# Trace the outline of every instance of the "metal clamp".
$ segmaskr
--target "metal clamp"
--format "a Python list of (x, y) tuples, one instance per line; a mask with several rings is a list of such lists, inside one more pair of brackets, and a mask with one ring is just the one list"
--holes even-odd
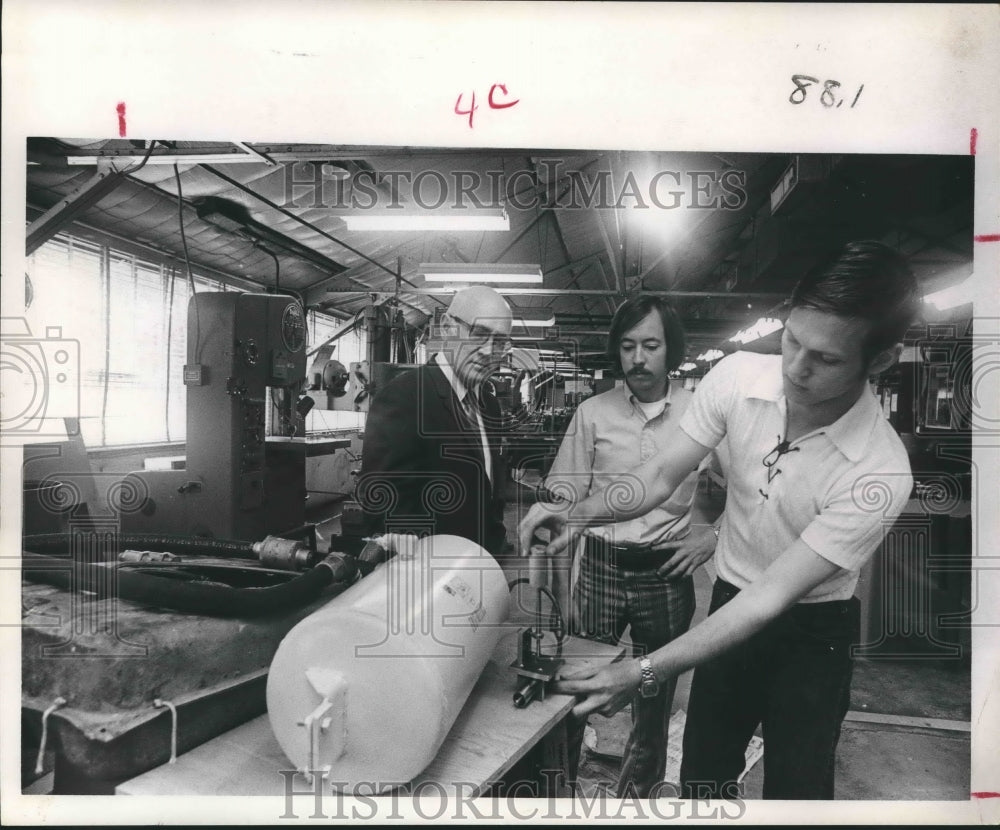
[(171, 738), (171, 753), (169, 761), (170, 765), (176, 763), (177, 751), (177, 711), (175, 706), (171, 702), (158, 698), (153, 701), (154, 708), (168, 708), (172, 715)]
[(40, 744), (35, 769), (36, 774), (41, 775), (44, 770), (44, 756), (47, 740), (48, 724), (48, 720), (51, 714), (62, 706), (66, 705), (67, 701), (61, 696), (56, 698), (53, 702), (42, 714), (42, 731)]

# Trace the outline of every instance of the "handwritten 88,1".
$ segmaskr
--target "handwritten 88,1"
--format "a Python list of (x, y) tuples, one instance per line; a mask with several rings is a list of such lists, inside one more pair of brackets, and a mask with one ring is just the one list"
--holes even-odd
[[(807, 98), (807, 88), (812, 85), (822, 83), (818, 78), (800, 74), (790, 76), (795, 88), (788, 97), (789, 102), (796, 105), (804, 103)], [(824, 80), (823, 89), (819, 96), (820, 103), (827, 108), (839, 108), (847, 98), (839, 98), (835, 92), (841, 87), (841, 82), (834, 80)], [(861, 83), (850, 104), (851, 109), (856, 105), (865, 86)]]

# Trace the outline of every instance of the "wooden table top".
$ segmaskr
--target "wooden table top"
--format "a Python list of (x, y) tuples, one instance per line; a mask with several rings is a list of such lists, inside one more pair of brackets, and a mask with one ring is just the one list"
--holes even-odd
[[(434, 760), (412, 783), (433, 782), (446, 786), (459, 781), (478, 789), (469, 795), (483, 794), (567, 715), (576, 701), (569, 695), (551, 695), (520, 710), (513, 705), (513, 694), (520, 680), (509, 666), (516, 656), (517, 634), (514, 630), (502, 639)], [(181, 755), (174, 764), (165, 764), (118, 785), (115, 793), (130, 795), (285, 795), (287, 778), (279, 772), (292, 767), (274, 736), (266, 713)], [(608, 664), (624, 654), (624, 648), (569, 637), (564, 644), (563, 654), (568, 670)], [(296, 791), (310, 790), (310, 785), (296, 772), (292, 785)]]

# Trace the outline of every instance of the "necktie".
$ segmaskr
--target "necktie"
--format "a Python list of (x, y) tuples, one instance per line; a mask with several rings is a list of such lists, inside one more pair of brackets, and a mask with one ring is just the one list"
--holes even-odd
[(488, 479), (492, 482), (492, 461), (489, 448), (483, 431), (480, 426), (478, 414), (479, 410), (479, 402), (477, 397), (471, 390), (466, 392), (462, 400), (463, 408), (479, 445), (483, 457), (484, 469)]

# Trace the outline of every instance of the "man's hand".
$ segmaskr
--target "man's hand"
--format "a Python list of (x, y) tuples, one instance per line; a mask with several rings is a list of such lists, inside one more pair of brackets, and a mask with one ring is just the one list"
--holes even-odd
[(536, 531), (547, 528), (551, 535), (545, 552), (547, 556), (567, 555), (571, 552), (569, 548), (572, 535), (567, 523), (567, 516), (571, 504), (535, 503), (519, 525), (519, 542), (522, 555), (529, 554)]
[(657, 575), (662, 579), (670, 581), (678, 580), (691, 575), (715, 553), (717, 539), (713, 529), (705, 526), (692, 527), (691, 533), (683, 539), (665, 544), (662, 549), (671, 549), (675, 551), (672, 557), (657, 570)]
[(618, 712), (634, 698), (641, 680), (641, 672), (638, 660), (627, 660), (614, 663), (599, 670), (591, 668), (567, 675), (560, 674), (552, 687), (552, 692), (585, 696), (573, 709), (573, 714), (578, 717), (583, 717), (594, 711), (608, 718)]

